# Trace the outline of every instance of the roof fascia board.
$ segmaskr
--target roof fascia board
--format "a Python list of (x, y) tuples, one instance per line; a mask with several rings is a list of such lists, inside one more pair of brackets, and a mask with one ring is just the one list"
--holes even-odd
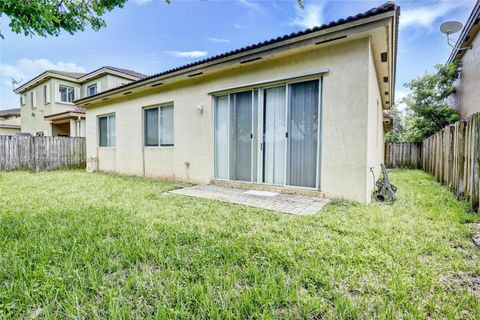
[(110, 74), (131, 80), (137, 80), (141, 78), (133, 76), (122, 72), (117, 71), (107, 68), (102, 68), (98, 70), (83, 76), (77, 80), (83, 83), (105, 74)]
[(478, 1), (477, 1), (473, 9), (471, 14), (468, 19), (454, 47), (453, 48), (447, 61), (447, 65), (453, 62), (459, 55), (463, 55), (465, 53), (461, 51), (463, 50), (458, 50), (464, 45), (465, 41), (465, 38), (468, 36), (472, 29), (476, 20), (480, 17), (480, 2)]
[(75, 78), (57, 74), (46, 71), (47, 72), (45, 72), (26, 83), (19, 87), (14, 90), (15, 93), (22, 93), (26, 91), (32, 87), (36, 86), (45, 81), (51, 78), (59, 79), (77, 83), (79, 83), (79, 80)]
[[(330, 36), (335, 37), (337, 33), (346, 31), (357, 27), (357, 31), (353, 33), (360, 33), (380, 26), (384, 20), (391, 19), (394, 15), (395, 11), (390, 11), (384, 13), (362, 19), (309, 34), (264, 46), (234, 55), (214, 60), (206, 63), (163, 75), (144, 81), (124, 86), (112, 91), (101, 93), (92, 97), (87, 97), (75, 101), (75, 103), (81, 105), (85, 103), (89, 103), (103, 98), (135, 89), (146, 87), (159, 82), (195, 72), (201, 70), (205, 72), (215, 68), (219, 65), (227, 63), (235, 63), (247, 57), (253, 58), (271, 53), (273, 50), (280, 49), (291, 46), (292, 48), (304, 46), (312, 44), (319, 40), (324, 40)], [(325, 39), (318, 39), (322, 37), (326, 37)]]

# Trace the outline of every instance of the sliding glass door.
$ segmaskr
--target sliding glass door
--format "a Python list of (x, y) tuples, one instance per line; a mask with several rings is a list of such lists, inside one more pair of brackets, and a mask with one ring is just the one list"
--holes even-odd
[(285, 144), (286, 122), (286, 87), (284, 85), (279, 87), (264, 89), (263, 120), (263, 177), (262, 182), (269, 184), (282, 185), (285, 183)]
[(252, 166), (253, 168), (252, 151), (253, 147), (252, 143), (253, 137), (253, 93), (251, 90), (222, 96), (215, 97), (214, 125), (215, 161), (215, 178), (220, 179), (224, 179), (246, 181), (252, 181)]
[(317, 184), (317, 155), (318, 145), (319, 103), (318, 99), (319, 95), (319, 80), (296, 83), (289, 85), (288, 130), (289, 134), (288, 141), (288, 174), (287, 185), (296, 186), (315, 188)]
[(250, 181), (274, 185), (319, 188), (319, 184), (320, 114), (319, 102), (320, 86), (320, 80), (310, 80), (298, 82), (287, 83), (273, 87), (261, 87), (246, 91), (238, 92), (215, 97), (214, 116), (215, 178), (220, 179)]
[(243, 92), (232, 94), (231, 117), (230, 121), (231, 127), (230, 147), (231, 153), (231, 170), (230, 179), (232, 180), (251, 181), (252, 155), (252, 91)]

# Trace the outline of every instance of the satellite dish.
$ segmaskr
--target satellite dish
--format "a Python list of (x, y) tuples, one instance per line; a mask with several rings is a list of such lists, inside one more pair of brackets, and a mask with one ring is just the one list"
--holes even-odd
[(462, 28), (462, 23), (461, 23), (457, 21), (446, 21), (440, 25), (440, 31), (448, 36), (448, 35), (453, 34), (459, 32)]

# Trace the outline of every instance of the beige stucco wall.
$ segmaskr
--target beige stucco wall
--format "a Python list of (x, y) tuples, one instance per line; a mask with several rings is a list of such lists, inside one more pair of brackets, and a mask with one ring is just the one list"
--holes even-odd
[[(213, 178), (213, 149), (212, 96), (207, 93), (224, 88), (235, 87), (326, 67), (330, 71), (323, 76), (321, 167), (321, 190), (329, 197), (342, 198), (364, 202), (369, 202), (371, 190), (367, 151), (379, 146), (377, 141), (367, 146), (368, 133), (378, 127), (373, 125), (374, 112), (372, 100), (378, 96), (378, 86), (373, 78), (369, 39), (365, 38), (329, 47), (309, 49), (301, 53), (243, 66), (232, 71), (226, 71), (219, 74), (198, 79), (187, 80), (181, 85), (167, 85), (153, 89), (149, 93), (133, 94), (122, 99), (88, 108), (86, 122), (87, 130), (87, 156), (98, 159), (97, 164), (90, 162), (89, 170), (97, 170), (112, 171), (124, 174), (168, 178), (208, 184)], [(162, 103), (174, 101), (174, 147), (143, 147), (143, 107)], [(115, 112), (116, 118), (116, 148), (98, 148), (98, 116)], [(196, 107), (200, 105), (204, 105), (204, 112), (200, 113)], [(370, 162), (378, 162), (377, 153)]]
[(110, 88), (112, 88), (108, 86), (108, 75), (104, 75), (90, 80), (82, 84), (81, 95), (82, 99), (83, 98), (87, 96), (86, 91), (87, 87), (93, 84), (97, 83), (97, 92), (105, 91), (106, 90)]
[(460, 113), (461, 118), (463, 119), (474, 113), (480, 112), (480, 37), (478, 33), (472, 43), (472, 49), (466, 51), (462, 59), (462, 63), (463, 65), (461, 74), (459, 79), (457, 82), (457, 89), (455, 102), (457, 109)]
[[(368, 123), (367, 128), (368, 132), (367, 149), (367, 165), (368, 169), (373, 168), (375, 175), (375, 179), (379, 178), (381, 174), (381, 169), (380, 164), (384, 162), (384, 141), (383, 118), (383, 109), (381, 103), (380, 89), (377, 81), (378, 77), (373, 58), (372, 50), (370, 45), (368, 65), (368, 117)], [(371, 196), (374, 189), (374, 179), (369, 169), (366, 173), (366, 183), (367, 181), (366, 195), (367, 199)]]
[(0, 135), (15, 135), (15, 134), (20, 132), (20, 129), (12, 128), (0, 127)]

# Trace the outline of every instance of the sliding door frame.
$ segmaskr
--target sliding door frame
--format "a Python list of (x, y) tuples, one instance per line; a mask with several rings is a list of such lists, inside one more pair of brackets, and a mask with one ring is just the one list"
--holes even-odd
[[(323, 76), (318, 76), (284, 81), (279, 83), (260, 85), (247, 90), (239, 88), (237, 90), (233, 89), (227, 92), (213, 96), (213, 124), (214, 158), (214, 180), (247, 182), (272, 186), (278, 186), (286, 188), (290, 188), (312, 190), (321, 190), (321, 184), (322, 129), (323, 107), (322, 101), (323, 97)], [(318, 128), (317, 133), (316, 186), (312, 187), (293, 186), (288, 184), (289, 152), (290, 146), (289, 139), (291, 138), (290, 127), (290, 85), (314, 80), (318, 81), (318, 104), (317, 108)], [(231, 180), (231, 167), (228, 171), (228, 179), (223, 179), (215, 177), (216, 163), (215, 127), (217, 102), (215, 98), (227, 95), (228, 99), (228, 128), (229, 132), (228, 143), (228, 163), (230, 167), (231, 162), (230, 130), (231, 126), (232, 99), (231, 94), (250, 91), (252, 94), (252, 106), (251, 110), (252, 114), (251, 151), (251, 181)], [(264, 96), (264, 89), (285, 86), (285, 97), (286, 101), (285, 106), (285, 112), (286, 134), (288, 131), (288, 137), (285, 137), (284, 172), (284, 179), (283, 184), (278, 185), (263, 182), (264, 160), (264, 151), (265, 145), (263, 133), (264, 127)], [(255, 93), (257, 93), (257, 102), (255, 105)], [(257, 121), (255, 125), (255, 117)], [(253, 169), (256, 165), (256, 170)]]

